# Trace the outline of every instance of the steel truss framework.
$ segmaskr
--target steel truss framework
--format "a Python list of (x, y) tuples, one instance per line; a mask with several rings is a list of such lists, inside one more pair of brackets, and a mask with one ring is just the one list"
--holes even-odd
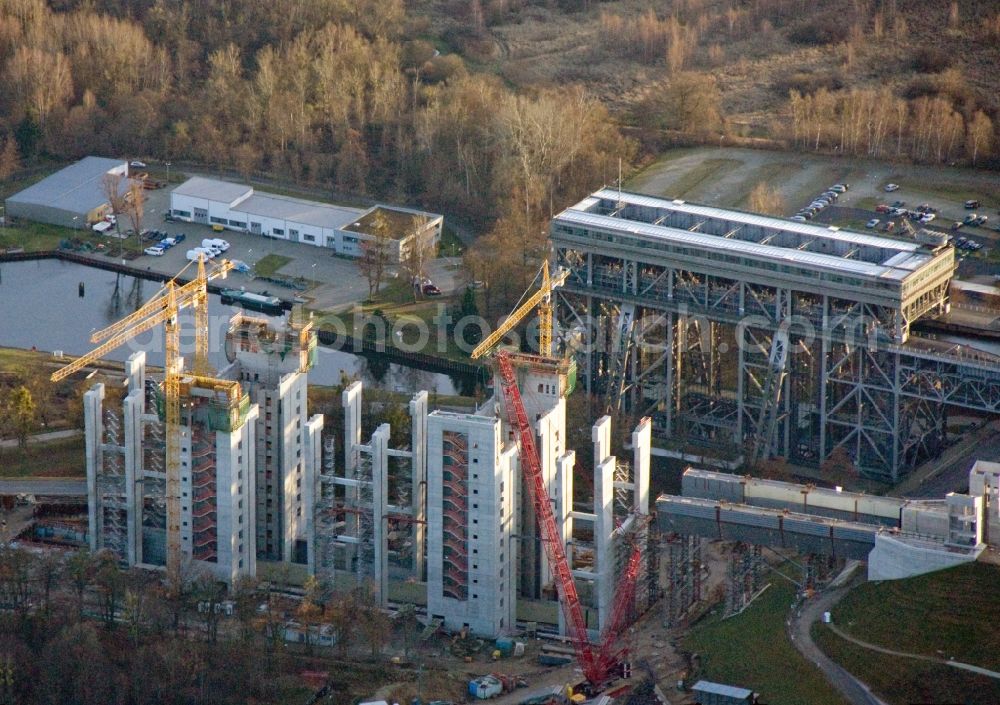
[[(581, 377), (588, 393), (602, 395), (626, 411), (653, 416), (655, 435), (742, 450), (761, 432), (766, 436), (764, 456), (782, 456), (799, 463), (820, 464), (841, 448), (866, 475), (894, 481), (920, 461), (938, 454), (945, 440), (946, 406), (996, 413), (1000, 410), (1000, 358), (977, 357), (909, 334), (911, 320), (946, 303), (946, 282), (902, 310), (883, 306), (700, 273), (665, 264), (651, 264), (556, 242), (555, 263), (570, 273), (558, 295), (560, 324), (578, 349)], [(775, 371), (776, 349), (786, 346), (781, 367)], [(627, 318), (630, 338), (624, 343), (619, 339)]]

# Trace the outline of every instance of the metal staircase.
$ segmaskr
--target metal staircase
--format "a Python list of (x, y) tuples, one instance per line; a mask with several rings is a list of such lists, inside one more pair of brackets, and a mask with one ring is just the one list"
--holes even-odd
[(606, 394), (606, 411), (609, 413), (620, 409), (627, 373), (629, 356), (635, 323), (635, 305), (631, 303), (623, 303), (620, 308), (618, 321), (613, 333), (611, 349), (609, 351), (609, 360), (611, 364), (611, 375), (609, 379)]
[(772, 454), (784, 381), (787, 374), (787, 365), (789, 338), (787, 330), (780, 327), (772, 336), (767, 372), (761, 392), (761, 407), (757, 418), (750, 464), (755, 464), (762, 459), (767, 458)]

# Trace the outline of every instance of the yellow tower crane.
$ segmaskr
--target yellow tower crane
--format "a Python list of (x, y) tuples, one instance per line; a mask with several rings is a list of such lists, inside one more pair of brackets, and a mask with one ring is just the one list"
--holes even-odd
[(548, 261), (544, 261), (542, 267), (542, 280), (540, 288), (521, 305), (491, 334), (484, 339), (471, 353), (471, 359), (478, 359), (487, 353), (511, 330), (537, 306), (539, 313), (539, 354), (544, 357), (552, 357), (552, 342), (553, 316), (551, 300), (553, 290), (564, 283), (569, 274), (568, 270), (560, 270), (555, 275), (550, 277)]
[(166, 441), (167, 573), (172, 580), (179, 576), (181, 559), (180, 533), (180, 377), (182, 362), (179, 351), (179, 331), (178, 314), (180, 309), (189, 307), (194, 309), (196, 325), (195, 336), (196, 341), (195, 370), (197, 375), (206, 375), (210, 369), (208, 355), (207, 281), (223, 277), (235, 267), (226, 259), (206, 274), (204, 257), (199, 257), (197, 278), (179, 287), (172, 278), (162, 290), (163, 295), (153, 299), (128, 316), (91, 335), (91, 342), (105, 341), (96, 348), (53, 373), (50, 380), (59, 381), (99, 359), (109, 352), (142, 333), (163, 324), (165, 331), (165, 377), (164, 382)]

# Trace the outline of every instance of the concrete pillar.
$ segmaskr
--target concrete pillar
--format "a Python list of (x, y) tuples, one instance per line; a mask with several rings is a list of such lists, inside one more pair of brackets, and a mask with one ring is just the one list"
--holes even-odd
[(143, 447), (143, 427), (141, 419), (144, 402), (144, 394), (141, 387), (133, 387), (130, 380), (129, 392), (123, 403), (123, 428), (125, 491), (127, 533), (125, 558), (129, 566), (142, 562), (142, 497), (141, 484), (137, 484), (142, 475)]
[(594, 446), (594, 467), (596, 468), (610, 455), (611, 449), (611, 417), (606, 415), (596, 421), (592, 428), (592, 439)]
[(88, 538), (91, 552), (99, 550), (99, 532), (100, 526), (98, 519), (100, 515), (99, 496), (97, 489), (97, 477), (103, 470), (103, 461), (101, 449), (101, 443), (103, 435), (103, 402), (105, 394), (104, 384), (98, 383), (85, 393), (83, 399), (85, 426), (85, 444), (88, 500)]
[(632, 433), (633, 457), (633, 511), (638, 514), (649, 515), (649, 487), (651, 460), (651, 435), (652, 425), (650, 417), (643, 417)]
[[(554, 512), (561, 539), (571, 566), (573, 561), (570, 543), (573, 530), (573, 520), (571, 514), (573, 507), (573, 472), (575, 464), (575, 452), (571, 450), (563, 454), (557, 461), (557, 470), (555, 486), (556, 498)], [(566, 634), (566, 626), (563, 612), (560, 608), (558, 612), (560, 634)]]
[(306, 542), (307, 546), (307, 563), (310, 575), (315, 575), (316, 547), (315, 509), (322, 490), (320, 483), (322, 456), (322, 432), (324, 425), (324, 418), (322, 414), (315, 414), (306, 422), (303, 440), (304, 480), (303, 485), (303, 500)]
[(349, 386), (342, 394), (342, 405), (344, 409), (345, 437), (344, 451), (345, 455), (345, 477), (354, 479), (358, 463), (358, 452), (355, 447), (361, 444), (361, 418), (362, 384), (359, 380)]
[(428, 396), (427, 391), (421, 391), (414, 395), (409, 404), (411, 420), (411, 509), (415, 522), (413, 526), (414, 554), (413, 568), (416, 579), (420, 581), (426, 581), (425, 550), (426, 532), (425, 528), (427, 499), (427, 430)]
[(137, 390), (140, 394), (139, 398), (140, 404), (140, 413), (145, 413), (145, 393), (146, 371), (146, 355), (144, 351), (138, 351), (129, 356), (125, 363), (125, 371), (127, 387), (130, 394)]
[[(363, 386), (359, 380), (349, 386), (342, 394), (342, 404), (344, 411), (344, 477), (352, 480), (356, 478), (360, 452), (356, 449), (361, 443), (361, 410)], [(349, 513), (345, 516), (345, 535), (357, 537), (358, 520), (356, 515)], [(358, 507), (358, 489), (349, 485), (345, 487), (345, 501), (348, 506)], [(348, 544), (345, 551), (348, 570), (355, 564), (357, 555), (357, 546)]]
[(594, 571), (597, 575), (597, 591), (598, 629), (603, 630), (611, 616), (615, 585), (615, 562), (614, 547), (611, 537), (614, 527), (613, 509), (614, 495), (614, 479), (616, 460), (614, 456), (609, 456), (595, 467), (594, 486), (594, 510), (595, 516), (594, 529), (595, 562)]
[(375, 550), (373, 574), (377, 599), (383, 608), (387, 603), (388, 597), (388, 563), (387, 524), (386, 515), (388, 511), (387, 502), (388, 482), (388, 449), (390, 430), (389, 424), (381, 424), (373, 434), (371, 439), (372, 487), (372, 505), (373, 537)]

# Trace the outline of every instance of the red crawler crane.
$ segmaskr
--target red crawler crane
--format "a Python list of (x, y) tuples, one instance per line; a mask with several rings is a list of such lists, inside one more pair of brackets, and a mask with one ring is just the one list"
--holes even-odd
[(515, 429), (523, 475), (529, 488), (541, 533), (541, 540), (558, 589), (559, 598), (579, 664), (591, 688), (596, 691), (602, 689), (614, 676), (613, 672), (620, 659), (623, 650), (616, 648), (618, 638), (630, 614), (641, 560), (641, 551), (638, 545), (633, 545), (633, 550), (618, 586), (610, 620), (605, 629), (598, 648), (591, 644), (587, 634), (586, 624), (570, 566), (555, 521), (550, 501), (544, 487), (540, 463), (533, 432), (524, 408), (509, 353), (501, 349), (496, 355), (507, 418), (511, 428)]

